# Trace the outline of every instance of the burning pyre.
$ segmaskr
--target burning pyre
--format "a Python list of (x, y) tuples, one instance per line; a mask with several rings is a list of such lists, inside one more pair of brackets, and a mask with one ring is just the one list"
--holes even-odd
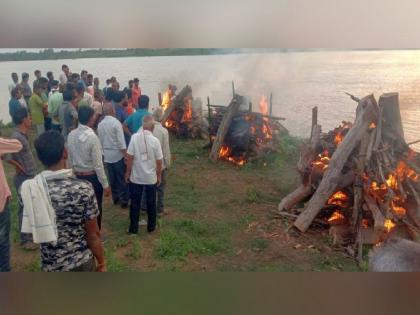
[[(247, 110), (238, 111), (232, 120), (223, 143), (218, 152), (218, 158), (232, 163), (239, 166), (245, 165), (248, 161), (262, 158), (271, 152), (275, 152), (279, 142), (280, 136), (287, 133), (287, 129), (280, 124), (277, 118), (269, 115), (268, 107), (269, 107), (267, 98), (264, 94), (260, 99), (259, 104), (259, 112), (253, 112), (251, 107)], [(211, 105), (209, 105), (209, 115), (210, 119), (209, 130), (211, 141), (215, 139), (217, 133), (221, 122), (227, 110), (227, 107), (218, 106), (210, 110)]]
[[(299, 215), (294, 225), (303, 232), (313, 220), (309, 213), (313, 213), (326, 224), (332, 226), (340, 225), (348, 227), (349, 233), (353, 235), (352, 240), (361, 244), (378, 244), (394, 233), (403, 237), (417, 238), (420, 234), (420, 155), (409, 148), (404, 139), (400, 119), (395, 119), (395, 109), (399, 111), (398, 94), (386, 94), (380, 97), (379, 106), (372, 99), (373, 116), (357, 117), (355, 123), (344, 122), (337, 128), (325, 134), (320, 133), (320, 126), (314, 126), (311, 142), (303, 149), (298, 167), (302, 180), (302, 186), (282, 200), (278, 210), (296, 211)], [(295, 205), (307, 197), (311, 197), (305, 209), (295, 209)], [(339, 160), (348, 150), (348, 157), (341, 166)], [(365, 133), (356, 132), (355, 128), (365, 128)], [(323, 207), (319, 200), (325, 200)], [(350, 139), (346, 139), (351, 132)], [(319, 210), (316, 203), (320, 204)]]

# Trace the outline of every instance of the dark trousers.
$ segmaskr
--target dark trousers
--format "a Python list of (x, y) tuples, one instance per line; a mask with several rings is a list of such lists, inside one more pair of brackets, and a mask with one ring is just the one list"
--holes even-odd
[(99, 211), (99, 215), (97, 218), (99, 229), (101, 229), (102, 211), (102, 210), (103, 188), (101, 183), (100, 183), (96, 174), (92, 175), (82, 176), (77, 175), (77, 178), (82, 179), (89, 181), (92, 185), (94, 190), (98, 206)]
[(147, 228), (148, 232), (155, 230), (156, 224), (156, 185), (142, 185), (131, 183), (129, 185), (131, 201), (130, 210), (130, 220), (129, 233), (137, 233), (139, 226), (139, 220), (141, 204), (141, 197), (144, 190), (146, 194), (147, 210)]
[(125, 181), (125, 175), (126, 167), (123, 158), (121, 160), (115, 163), (106, 163), (110, 185), (112, 193), (112, 198), (114, 202), (120, 201), (121, 204), (128, 204), (129, 200), (129, 195), (128, 186)]
[(23, 182), (26, 180), (33, 178), (32, 176), (22, 175), (15, 175), (14, 179), (14, 183), (18, 198), (18, 217), (19, 227), (20, 241), (21, 245), (24, 245), (25, 243), (32, 242), (32, 234), (24, 233), (21, 232), (23, 213), (23, 203), (20, 192), (20, 188)]
[(49, 117), (45, 117), (44, 119), (44, 123), (45, 131), (47, 131), (51, 129), (52, 121), (53, 120)]
[(10, 271), (10, 212), (7, 202), (3, 210), (0, 214), (0, 272), (6, 272)]
[[(162, 213), (164, 210), (164, 196), (166, 185), (166, 170), (162, 170), (161, 179), (161, 184), (158, 186), (156, 186), (157, 198), (157, 213)], [(142, 195), (141, 206), (141, 210), (145, 211), (147, 207), (146, 195), (144, 191)]]

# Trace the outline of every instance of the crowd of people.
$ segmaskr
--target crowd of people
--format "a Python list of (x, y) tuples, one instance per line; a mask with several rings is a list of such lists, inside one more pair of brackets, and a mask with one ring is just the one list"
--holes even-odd
[[(103, 197), (112, 197), (113, 204), (129, 211), (126, 234), (138, 234), (140, 225), (145, 225), (149, 234), (156, 229), (157, 216), (165, 214), (164, 197), (167, 170), (170, 166), (171, 160), (168, 131), (162, 125), (163, 109), (159, 105), (153, 113), (149, 113), (149, 97), (143, 94), (137, 77), (129, 81), (127, 87), (121, 88), (116, 76), (108, 79), (104, 88), (100, 88), (100, 80), (85, 70), (73, 74), (67, 65), (63, 65), (58, 81), (50, 71), (43, 77), (40, 69), (34, 72), (35, 79), (31, 87), (28, 73), (22, 73), (20, 82), (17, 73), (11, 73), (9, 113), (16, 128), (10, 138), (0, 137), (0, 156), (15, 168), (14, 185), (17, 193), (20, 240), (20, 245), (27, 250), (40, 250), (42, 271), (107, 271), (103, 250), (103, 243), (107, 237), (101, 234), (103, 206)], [(10, 204), (11, 194), (4, 172), (2, 162), (0, 165), (0, 271), (10, 271)], [(38, 159), (44, 167), (43, 171), (37, 170), (37, 163), (32, 150), (33, 145)], [(34, 143), (30, 143), (29, 133), (32, 129), (37, 134)], [(147, 220), (140, 220), (141, 210), (147, 211)]]

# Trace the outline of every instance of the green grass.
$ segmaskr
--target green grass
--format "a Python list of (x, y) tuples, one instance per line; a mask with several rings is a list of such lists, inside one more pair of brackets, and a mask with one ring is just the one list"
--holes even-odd
[(157, 258), (170, 261), (184, 260), (190, 254), (208, 256), (221, 252), (225, 252), (230, 248), (229, 229), (227, 224), (219, 223), (208, 223), (191, 220), (175, 220), (171, 224), (162, 226), (160, 238), (156, 247), (155, 253)]
[(137, 238), (133, 238), (132, 242), (131, 243), (131, 247), (127, 253), (126, 252), (126, 257), (129, 257), (130, 259), (137, 260), (141, 257), (141, 249), (140, 240)]
[(120, 272), (127, 271), (129, 270), (128, 266), (117, 257), (115, 252), (115, 248), (105, 248), (105, 257), (107, 265), (107, 270), (110, 272)]
[(252, 250), (257, 251), (261, 251), (265, 249), (269, 246), (270, 241), (266, 239), (262, 238), (255, 238), (250, 241), (249, 246)]

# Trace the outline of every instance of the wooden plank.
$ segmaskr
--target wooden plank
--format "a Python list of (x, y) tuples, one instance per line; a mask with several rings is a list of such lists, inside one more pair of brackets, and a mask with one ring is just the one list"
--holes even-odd
[(215, 141), (213, 143), (212, 149), (210, 153), (210, 159), (213, 161), (217, 161), (219, 157), (220, 150), (223, 145), (226, 135), (228, 131), (233, 118), (237, 113), (241, 104), (244, 102), (244, 98), (236, 93), (229, 106), (227, 111), (224, 115), (221, 123), (218, 130)]
[(372, 94), (362, 99), (358, 106), (358, 111), (359, 113), (353, 126), (336, 150), (331, 158), (329, 165), (325, 172), (322, 180), (315, 193), (309, 202), (306, 209), (298, 218), (294, 224), (300, 231), (305, 232), (308, 228), (319, 212), (326, 203), (328, 199), (333, 193), (339, 182), (341, 173), (344, 166), (353, 150), (360, 142), (362, 138), (366, 136), (369, 129), (370, 124), (377, 118), (378, 108), (376, 101)]
[(182, 107), (184, 104), (184, 98), (192, 96), (192, 90), (190, 86), (186, 85), (175, 98), (171, 105), (166, 109), (162, 118), (162, 125), (165, 125), (166, 120), (167, 120), (176, 107)]

